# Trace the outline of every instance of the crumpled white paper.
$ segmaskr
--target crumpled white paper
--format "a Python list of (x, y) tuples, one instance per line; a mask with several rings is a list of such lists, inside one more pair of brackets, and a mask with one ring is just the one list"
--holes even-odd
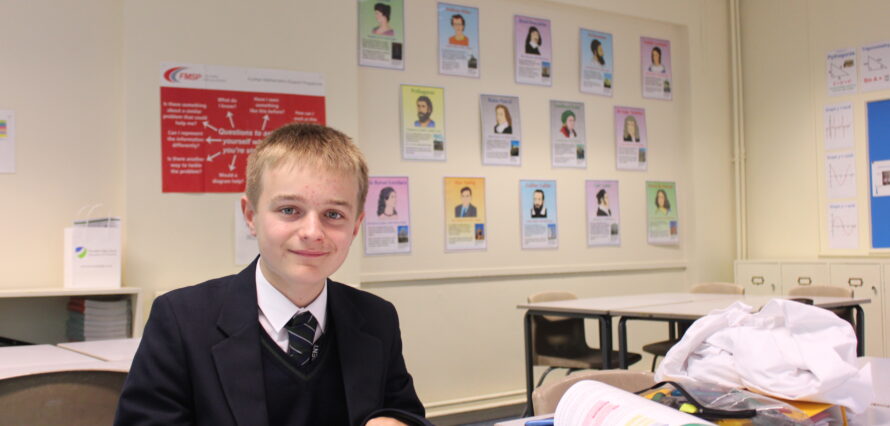
[(734, 387), (743, 387), (783, 399), (822, 402), (844, 406), (855, 412), (864, 412), (874, 398), (870, 367), (867, 363), (860, 369), (856, 360), (856, 335), (851, 325), (828, 310), (787, 300), (773, 299), (757, 313), (752, 313), (753, 308), (739, 301), (722, 310), (716, 310), (694, 322), (683, 337), (666, 355), (656, 372), (656, 381), (687, 377), (699, 381)]

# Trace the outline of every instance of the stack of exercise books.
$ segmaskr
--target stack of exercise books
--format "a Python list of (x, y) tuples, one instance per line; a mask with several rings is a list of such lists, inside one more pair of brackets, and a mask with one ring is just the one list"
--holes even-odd
[(97, 299), (78, 297), (71, 297), (68, 306), (67, 335), (69, 341), (83, 341), (117, 339), (131, 337), (132, 322), (131, 308), (129, 297), (117, 300)]

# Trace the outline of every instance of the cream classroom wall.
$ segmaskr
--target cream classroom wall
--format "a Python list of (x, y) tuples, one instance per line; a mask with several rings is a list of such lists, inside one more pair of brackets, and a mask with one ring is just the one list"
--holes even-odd
[[(490, 261), (508, 269), (529, 254), (516, 250), (518, 226), (515, 192), (520, 177), (559, 179), (562, 238), (560, 251), (535, 251), (543, 265), (582, 265), (569, 273), (553, 274), (543, 269), (531, 274), (362, 283), (363, 287), (394, 302), (400, 311), (406, 356), (422, 399), (435, 411), (459, 410), (469, 402), (496, 404), (520, 396), (523, 387), (521, 313), (513, 307), (531, 293), (553, 287), (588, 296), (682, 289), (691, 281), (730, 279), (734, 254), (730, 135), (728, 11), (726, 1), (688, 0), (667, 5), (659, 1), (478, 2), (484, 22), (482, 80), (440, 77), (435, 71), (435, 57), (414, 47), (433, 38), (435, 2), (409, 0), (406, 72), (357, 68), (354, 2), (91, 1), (69, 10), (52, 2), (19, 2), (0, 33), (14, 44), (6, 52), (19, 61), (4, 61), (4, 107), (16, 110), (19, 130), (18, 174), (0, 176), (0, 190), (16, 203), (0, 213), (0, 233), (15, 244), (0, 245), (1, 286), (15, 287), (58, 286), (61, 280), (61, 228), (82, 203), (104, 200), (125, 218), (124, 282), (144, 289), (146, 309), (155, 293), (238, 271), (232, 260), (232, 207), (236, 194), (161, 194), (158, 68), (162, 61), (289, 69), (325, 73), (328, 123), (356, 136), (378, 173), (411, 175), (415, 226), (430, 229), (431, 239), (415, 246), (415, 255), (367, 259), (358, 240), (348, 261), (336, 278), (356, 284), (381, 272), (430, 269), (442, 259), (465, 261), (480, 270)], [(650, 127), (670, 136), (654, 143), (649, 173), (615, 172), (611, 136), (591, 135), (589, 152), (602, 154), (585, 172), (550, 170), (544, 121), (533, 122), (531, 113), (542, 117), (549, 99), (585, 100), (588, 120), (602, 113), (611, 129), (611, 105), (646, 106)], [(374, 94), (397, 110), (397, 87), (399, 82), (448, 86), (449, 162), (433, 168), (429, 163), (404, 164), (398, 160), (397, 118), (378, 129), (371, 121), (380, 106), (367, 104)], [(478, 174), (489, 177), (488, 188), (506, 188), (504, 220), (492, 231), (498, 235), (484, 257), (442, 254), (441, 175)], [(526, 152), (522, 169), (478, 166), (478, 96), (479, 92), (521, 95), (526, 140), (543, 139), (534, 151)], [(498, 52), (500, 43), (512, 46), (510, 17), (514, 11), (552, 19), (555, 36), (570, 48), (555, 52), (553, 89), (514, 85), (510, 55)], [(582, 210), (571, 208), (573, 188), (587, 178), (619, 178), (622, 183), (624, 245), (619, 249), (588, 249), (568, 228), (584, 229)], [(583, 96), (577, 91), (577, 27), (613, 31), (627, 77), (618, 76), (615, 99)], [(676, 180), (679, 186), (682, 244), (678, 249), (646, 246), (643, 216), (631, 211), (643, 209), (643, 180)], [(636, 55), (639, 35), (671, 37), (675, 56), (675, 100), (671, 103), (641, 100)], [(631, 329), (639, 344), (656, 338), (648, 326)], [(466, 172), (448, 167), (462, 155), (473, 160)], [(429, 203), (421, 207), (423, 179), (430, 179)], [(383, 135), (390, 139), (384, 151), (376, 151)], [(493, 64), (501, 54), (501, 72)]]
[[(778, 2), (766, 0), (748, 0), (741, 2), (743, 56), (745, 133), (748, 148), (747, 171), (748, 258), (773, 258), (816, 257), (822, 255), (867, 255), (869, 246), (868, 177), (865, 106), (868, 101), (889, 98), (890, 91), (860, 92), (853, 95), (829, 96), (827, 92), (825, 60), (828, 52), (842, 48), (858, 48), (863, 45), (890, 39), (884, 18), (890, 14), (890, 3), (879, 0), (861, 0), (842, 2), (822, 0), (798, 0)], [(827, 251), (825, 216), (825, 177), (823, 169), (823, 110), (825, 105), (852, 101), (854, 108), (854, 127), (861, 251)]]
[(0, 215), (0, 267), (3, 271), (0, 288), (60, 287), (62, 283), (62, 263), (63, 227), (72, 222), (81, 206), (102, 203), (101, 214), (124, 215), (123, 148), (119, 136), (123, 115), (119, 101), (122, 79), (120, 68), (120, 3), (110, 0), (91, 0), (80, 2), (21, 1), (3, 2), (3, 23), (0, 27), (0, 47), (3, 57), (0, 75), (0, 109), (14, 110), (16, 117), (16, 174), (0, 174), (0, 193), (3, 199)]
[[(407, 361), (414, 374), (421, 397), (436, 413), (459, 409), (460, 402), (493, 403), (523, 394), (521, 312), (514, 308), (531, 293), (563, 288), (584, 296), (679, 290), (695, 279), (729, 280), (734, 243), (729, 132), (728, 4), (687, 2), (690, 24), (658, 21), (585, 7), (532, 1), (462, 2), (480, 8), (481, 33), (480, 79), (438, 75), (436, 49), (421, 49), (417, 46), (435, 46), (436, 1), (414, 1), (409, 3), (405, 72), (360, 68), (360, 142), (368, 157), (372, 175), (410, 176), (413, 253), (409, 256), (369, 256), (362, 259), (362, 286), (395, 302), (400, 312)], [(445, 87), (446, 148), (447, 162), (401, 161), (399, 123), (399, 84)], [(488, 248), (485, 252), (444, 253), (443, 176), (485, 176)], [(519, 95), (522, 120), (523, 150), (521, 167), (481, 166), (479, 94)], [(520, 250), (518, 183), (519, 179), (556, 179), (559, 209), (560, 245), (559, 250)], [(554, 51), (552, 88), (515, 84), (513, 75), (512, 20), (515, 13), (551, 20)], [(553, 99), (585, 102), (589, 164), (586, 170), (550, 168), (548, 101)], [(583, 186), (585, 179), (620, 179), (623, 236), (621, 248), (586, 248)], [(615, 42), (615, 96), (611, 98), (581, 94), (578, 89), (578, 32), (581, 27), (613, 33)], [(646, 107), (650, 138), (650, 163), (648, 173), (615, 171), (612, 107), (618, 105)], [(645, 242), (645, 180), (677, 180), (683, 243), (678, 247), (651, 246)], [(638, 49), (640, 35), (672, 39), (675, 99), (670, 102), (641, 99)], [(635, 348), (659, 338), (663, 324), (634, 324)], [(645, 17), (663, 17), (661, 5), (653, 5)]]

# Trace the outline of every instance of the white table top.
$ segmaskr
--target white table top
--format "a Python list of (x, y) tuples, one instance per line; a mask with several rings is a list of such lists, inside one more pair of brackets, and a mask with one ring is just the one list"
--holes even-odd
[(608, 314), (615, 309), (647, 306), (717, 299), (721, 299), (735, 296), (724, 294), (678, 293), (649, 293), (645, 294), (599, 297), (548, 302), (528, 303), (517, 305), (518, 309), (539, 310), (544, 310), (558, 312), (578, 313), (600, 315)]
[(26, 345), (19, 346), (0, 347), (0, 379), (19, 376), (46, 372), (80, 370), (95, 370), (128, 371), (130, 362), (123, 362), (127, 365), (105, 362), (82, 354), (51, 345)]
[(66, 349), (99, 359), (105, 361), (131, 361), (135, 354), (141, 340), (140, 338), (130, 338), (126, 339), (119, 339), (77, 342), (58, 343), (58, 347)]
[[(616, 316), (653, 317), (669, 319), (696, 319), (706, 315), (713, 311), (726, 308), (736, 301), (740, 301), (753, 307), (759, 309), (773, 299), (778, 298), (773, 296), (731, 296), (723, 295), (726, 297), (707, 300), (703, 300), (669, 304), (617, 308), (610, 311), (611, 315)], [(828, 308), (857, 305), (871, 302), (869, 298), (815, 297), (807, 297), (813, 300), (813, 305)]]

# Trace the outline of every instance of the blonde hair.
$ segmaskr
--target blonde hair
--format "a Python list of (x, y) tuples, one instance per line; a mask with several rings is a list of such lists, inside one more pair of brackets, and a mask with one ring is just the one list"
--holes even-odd
[(358, 186), (358, 203), (356, 207), (358, 212), (362, 211), (368, 190), (368, 168), (363, 155), (348, 136), (341, 132), (329, 127), (314, 124), (293, 123), (284, 126), (274, 131), (260, 143), (248, 158), (245, 193), (251, 204), (256, 208), (262, 191), (262, 176), (263, 172), (281, 165), (283, 161), (288, 160), (304, 165), (319, 167), (325, 170), (344, 173), (355, 176)]

